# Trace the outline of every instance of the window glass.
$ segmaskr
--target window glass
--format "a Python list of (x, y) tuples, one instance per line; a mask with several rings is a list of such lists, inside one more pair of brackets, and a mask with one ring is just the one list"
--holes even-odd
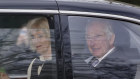
[(46, 15), (48, 16), (40, 15), (17, 15), (12, 14), (14, 15), (0, 15), (0, 74), (4, 74), (6, 77), (7, 78), (0, 76), (0, 78), (5, 79), (27, 79), (32, 79), (36, 78), (45, 79), (49, 78), (50, 79), (56, 79), (56, 62), (55, 47), (54, 30), (54, 26), (53, 22), (54, 20), (52, 15)]
[(68, 19), (69, 23), (71, 43), (72, 57), (72, 62), (74, 77), (74, 79), (133, 79), (140, 75), (140, 71), (136, 67), (139, 66), (140, 58), (139, 53), (140, 55), (140, 48), (139, 50), (140, 44), (140, 29), (139, 25), (123, 21), (107, 19), (90, 17), (74, 16), (69, 16)]

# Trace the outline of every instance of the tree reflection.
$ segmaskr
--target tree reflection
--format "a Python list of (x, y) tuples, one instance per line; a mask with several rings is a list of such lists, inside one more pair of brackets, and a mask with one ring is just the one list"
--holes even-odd
[(119, 1), (128, 3), (140, 6), (140, 0), (116, 0), (114, 1)]

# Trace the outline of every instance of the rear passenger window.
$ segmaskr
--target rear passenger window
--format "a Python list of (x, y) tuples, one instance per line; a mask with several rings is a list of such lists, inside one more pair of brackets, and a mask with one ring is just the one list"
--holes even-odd
[(55, 29), (54, 26), (53, 21), (54, 23), (54, 19), (52, 15), (34, 15), (16, 14), (12, 14), (2, 15), (1, 13), (0, 18), (0, 78), (5, 79), (32, 79), (36, 78), (43, 79), (54, 79), (58, 78), (55, 76), (57, 75), (56, 70), (56, 57), (55, 48), (54, 29)]
[(107, 19), (99, 18), (86, 17), (76, 16), (69, 16), (68, 19), (69, 23), (71, 43), (72, 57), (72, 64), (74, 76), (74, 79), (133, 79), (139, 75), (137, 74), (140, 74), (139, 68), (140, 58), (139, 53), (140, 55), (140, 48), (139, 50), (140, 44), (140, 29), (139, 25), (123, 21)]

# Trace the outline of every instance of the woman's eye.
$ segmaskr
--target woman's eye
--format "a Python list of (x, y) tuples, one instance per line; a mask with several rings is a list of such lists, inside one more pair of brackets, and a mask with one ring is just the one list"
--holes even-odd
[(44, 36), (42, 35), (38, 35), (39, 38), (42, 38)]

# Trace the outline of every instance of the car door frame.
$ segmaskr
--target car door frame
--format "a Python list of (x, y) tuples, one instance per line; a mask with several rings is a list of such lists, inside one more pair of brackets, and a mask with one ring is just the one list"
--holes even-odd
[[(37, 15), (41, 14), (45, 15), (49, 14), (54, 16), (54, 20), (55, 34), (54, 33), (55, 37), (55, 42), (56, 56), (57, 70), (57, 79), (64, 79), (63, 74), (64, 76), (63, 70), (64, 72), (63, 67), (63, 59), (62, 61), (63, 58), (62, 57), (61, 46), (62, 48), (61, 44), (62, 46), (61, 41), (62, 43), (61, 39), (61, 35), (60, 31), (61, 31), (60, 27), (59, 14), (58, 10), (46, 10), (42, 9), (44, 10), (34, 9), (0, 9), (0, 14), (5, 14), (3, 15), (12, 14), (10, 15), (14, 14), (12, 15), (19, 14), (28, 14), (33, 15), (31, 14)], [(17, 76), (10, 76), (13, 78), (17, 78)], [(24, 77), (26, 76), (21, 76)]]
[(68, 16), (80, 16), (91, 17), (102, 18), (115, 20), (124, 21), (137, 24), (140, 25), (140, 19), (135, 18), (127, 16), (126, 14), (126, 16), (114, 14), (112, 13), (113, 14), (108, 14), (104, 12), (105, 13), (93, 12), (95, 11), (91, 12), (83, 11), (67, 10), (66, 9), (64, 10), (59, 10), (60, 14), (61, 25), (62, 31), (61, 29), (62, 33), (61, 32), (62, 36), (62, 42), (63, 40), (62, 47), (64, 49), (62, 49), (64, 61), (63, 60), (64, 64), (65, 69), (64, 67), (65, 72), (64, 70), (65, 75), (65, 79), (73, 79), (73, 74), (72, 61), (71, 52), (72, 54), (71, 49), (70, 34), (69, 27)]

